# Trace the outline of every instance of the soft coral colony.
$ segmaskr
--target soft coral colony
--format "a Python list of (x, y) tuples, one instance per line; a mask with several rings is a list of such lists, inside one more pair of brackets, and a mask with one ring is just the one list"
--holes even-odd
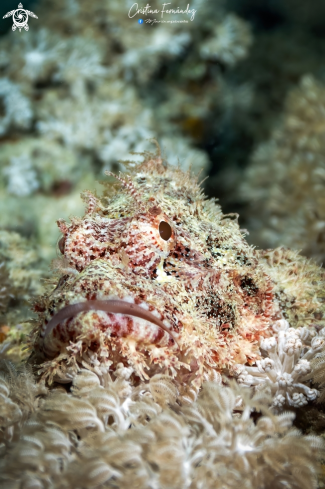
[[(293, 413), (272, 414), (266, 405), (267, 397), (250, 396), (245, 388), (223, 387), (211, 382), (205, 384), (197, 400), (187, 405), (177, 401), (177, 388), (169, 377), (157, 374), (147, 383), (136, 388), (129, 382), (130, 370), (120, 364), (112, 377), (106, 373), (100, 378), (89, 370), (81, 370), (74, 379), (70, 395), (58, 389), (46, 396), (47, 391), (36, 386), (28, 373), (11, 372), (11, 383), (8, 370), (0, 380), (0, 391), (3, 398), (4, 429), (0, 434), (0, 444), (8, 447), (6, 456), (0, 462), (0, 480), (2, 487), (15, 488), (113, 488), (126, 489), (132, 486), (142, 489), (157, 488), (187, 488), (236, 489), (240, 484), (247, 489), (280, 489), (284, 487), (307, 489), (314, 487), (317, 470), (315, 460), (322, 445), (320, 438), (302, 435), (291, 426)], [(263, 413), (255, 424), (251, 415), (257, 409)], [(238, 411), (238, 396), (244, 399), (244, 409)], [(26, 393), (21, 397), (21, 388)]]
[[(124, 3), (106, 0), (84, 1), (60, 1), (52, 5), (50, 16), (47, 2), (39, 1), (37, 15), (42, 21), (35, 24), (26, 37), (15, 37), (13, 32), (0, 40), (0, 99), (4, 110), (0, 117), (0, 136), (7, 137), (0, 149), (4, 170), (0, 172), (0, 206), (5, 227), (17, 228), (21, 221), (33, 221), (32, 234), (36, 236), (44, 256), (53, 258), (53, 209), (60, 205), (62, 216), (81, 212), (76, 197), (82, 188), (93, 184), (95, 177), (102, 177), (103, 169), (118, 168), (120, 158), (135, 158), (129, 152), (149, 149), (147, 138), (158, 137), (171, 163), (177, 165), (178, 159), (184, 168), (191, 164), (206, 171), (209, 163), (207, 152), (199, 145), (206, 127), (216, 122), (215, 109), (222, 114), (231, 108), (222, 107), (227, 84), (223, 82), (225, 74), (219, 67), (219, 62), (230, 69), (246, 57), (252, 42), (252, 35), (248, 24), (234, 15), (228, 15), (220, 5), (216, 8), (208, 3), (204, 7), (199, 0), (192, 7), (201, 6), (201, 23), (190, 22), (185, 30), (176, 23), (171, 31), (164, 23), (141, 32), (135, 19), (130, 19), (127, 13), (133, 2)], [(178, 72), (171, 74), (178, 79), (166, 87), (160, 75), (163, 71), (169, 72), (175, 61), (179, 64)], [(7, 219), (5, 210), (9, 201), (13, 211)], [(24, 205), (16, 206), (17, 196), (25, 199)], [(58, 188), (64, 193), (59, 200), (55, 194)], [(241, 101), (232, 105), (246, 106), (242, 95)], [(47, 210), (40, 215), (39, 208)], [(215, 83), (215, 75), (221, 83)], [(43, 219), (45, 213), (50, 219)]]
[[(323, 446), (321, 438), (302, 435), (291, 426), (294, 414), (281, 413), (285, 406), (292, 410), (318, 398), (318, 389), (312, 385), (311, 359), (324, 348), (324, 273), (316, 265), (295, 253), (285, 249), (257, 251), (247, 243), (237, 221), (237, 215), (225, 215), (215, 201), (205, 197), (196, 178), (163, 162), (158, 149), (157, 154), (145, 154), (141, 164), (129, 163), (127, 173), (115, 177), (116, 185), (108, 184), (101, 197), (86, 190), (82, 195), (86, 205), (85, 216), (70, 221), (57, 220), (62, 236), (58, 244), (62, 257), (56, 262), (57, 280), (55, 288), (38, 299), (33, 306), (39, 317), (30, 341), (31, 351), (29, 362), (35, 369), (37, 384), (29, 371), (15, 372), (6, 361), (2, 367), (1, 443), (4, 460), (2, 480), (14, 487), (46, 487), (49, 479), (54, 487), (79, 487), (78, 473), (83, 466), (83, 487), (126, 487), (135, 476), (139, 487), (211, 487), (234, 488), (243, 477), (248, 488), (314, 487), (318, 468), (317, 461)], [(226, 385), (233, 376), (245, 386)], [(291, 454), (289, 447), (295, 440), (298, 450)], [(27, 398), (21, 396), (20, 388), (29, 393)], [(40, 450), (44, 452), (44, 460), (39, 464)], [(65, 390), (59, 383), (73, 385)]]
[(269, 140), (259, 145), (253, 155), (249, 166), (246, 171), (239, 191), (246, 202), (250, 201), (250, 215), (248, 225), (252, 232), (254, 242), (264, 246), (276, 246), (280, 243), (297, 249), (302, 249), (304, 254), (324, 263), (325, 253), (325, 232), (324, 167), (325, 141), (324, 135), (325, 93), (325, 84), (310, 75), (305, 75), (297, 86), (293, 87), (287, 95), (284, 113)]

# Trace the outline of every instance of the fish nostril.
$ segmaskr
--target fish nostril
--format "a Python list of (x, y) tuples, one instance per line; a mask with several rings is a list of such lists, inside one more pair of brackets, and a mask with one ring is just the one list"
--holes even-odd
[(165, 221), (161, 221), (159, 225), (159, 231), (160, 237), (166, 241), (168, 241), (170, 238), (172, 234), (172, 229), (170, 225), (166, 222)]

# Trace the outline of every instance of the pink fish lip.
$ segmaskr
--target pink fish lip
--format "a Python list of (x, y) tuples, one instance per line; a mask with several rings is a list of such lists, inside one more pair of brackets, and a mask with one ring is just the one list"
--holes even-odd
[(180, 350), (180, 345), (172, 332), (164, 325), (162, 321), (155, 316), (149, 311), (148, 311), (136, 304), (125, 301), (123, 300), (111, 299), (109, 300), (90, 300), (66, 306), (59, 310), (51, 319), (47, 324), (44, 330), (41, 334), (43, 338), (47, 337), (53, 330), (56, 326), (66, 319), (71, 318), (82, 312), (94, 310), (107, 312), (110, 313), (119, 313), (124, 315), (128, 315), (140, 318), (150, 322), (154, 324), (169, 334)]

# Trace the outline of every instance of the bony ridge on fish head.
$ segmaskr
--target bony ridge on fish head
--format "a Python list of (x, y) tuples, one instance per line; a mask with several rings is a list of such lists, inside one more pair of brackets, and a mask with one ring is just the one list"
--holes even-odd
[[(273, 311), (272, 292), (269, 279), (258, 267), (254, 251), (245, 241), (236, 222), (224, 219), (220, 209), (213, 201), (207, 201), (195, 179), (187, 172), (163, 166), (159, 158), (149, 157), (132, 171), (131, 177), (117, 176), (121, 190), (110, 199), (100, 199), (87, 192), (82, 195), (87, 205), (85, 217), (71, 220), (71, 225), (59, 219), (58, 224), (63, 236), (59, 246), (66, 260), (80, 274), (65, 278), (49, 297), (41, 321), (39, 340), (36, 347), (48, 357), (61, 358), (60, 369), (69, 368), (92, 358), (100, 364), (109, 363), (112, 368), (120, 362), (131, 365), (140, 378), (162, 371), (184, 379), (191, 375), (199, 381), (206, 371), (241, 362), (251, 362), (258, 357), (258, 339), (265, 333)], [(122, 307), (123, 302), (137, 306), (149, 314), (132, 315), (130, 306)]]

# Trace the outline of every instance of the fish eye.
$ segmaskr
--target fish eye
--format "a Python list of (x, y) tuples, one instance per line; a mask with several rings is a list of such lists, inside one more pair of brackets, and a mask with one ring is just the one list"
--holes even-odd
[(168, 241), (172, 234), (172, 229), (170, 225), (166, 222), (165, 221), (161, 221), (159, 225), (159, 232), (160, 236), (163, 240)]
[(64, 254), (65, 250), (65, 237), (61, 237), (61, 238), (58, 243), (58, 246), (61, 253)]

